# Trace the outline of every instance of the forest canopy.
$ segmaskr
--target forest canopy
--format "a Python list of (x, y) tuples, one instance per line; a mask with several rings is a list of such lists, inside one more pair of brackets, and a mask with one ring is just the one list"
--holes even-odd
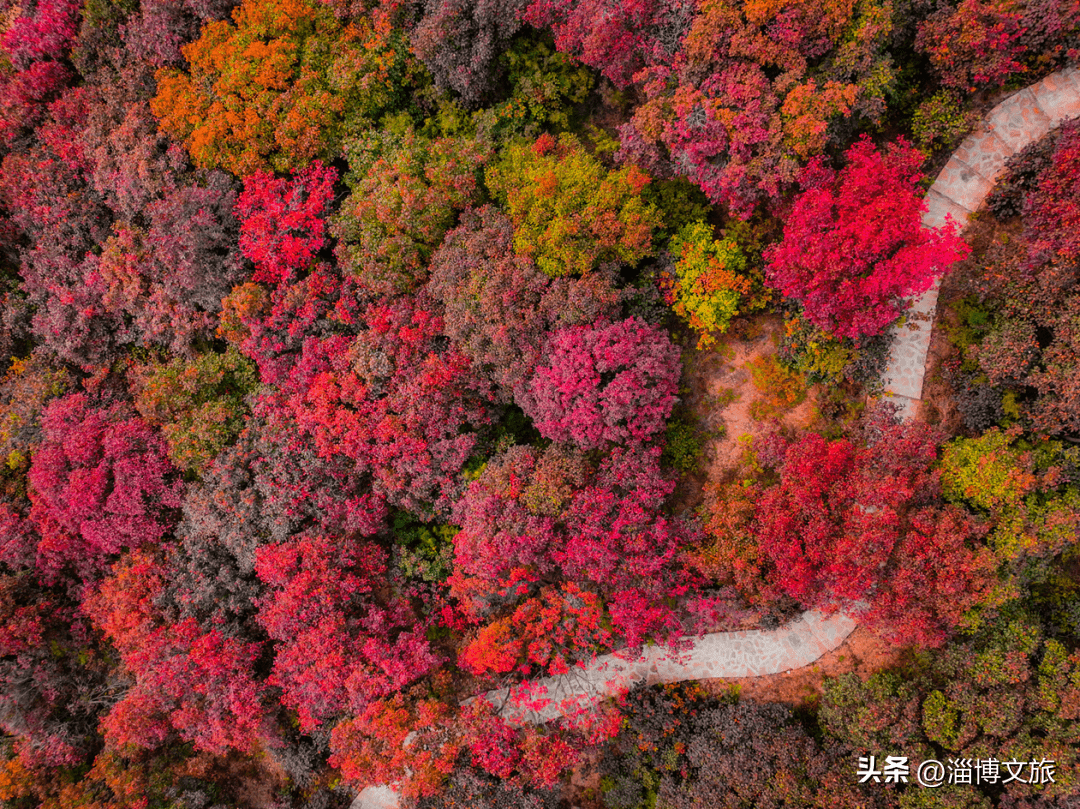
[[(0, 804), (6, 809), (324, 809), (347, 806), (364, 787), (393, 784), (405, 807), (543, 808), (836, 807), (1067, 809), (1080, 799), (1080, 202), (1080, 120), (1066, 120), (1009, 158), (985, 205), (962, 224), (924, 225), (930, 183), (994, 104), (1053, 73), (1080, 110), (1080, 4), (1074, 0), (130, 0), (0, 0)], [(543, 706), (542, 677), (568, 684), (601, 654), (671, 647), (706, 633), (777, 629), (809, 610), (850, 615), (886, 652), (871, 666), (814, 670), (808, 697), (689, 684), (604, 694), (548, 723), (517, 723), (482, 694), (511, 689), (525, 707)], [(858, 759), (901, 753), (912, 758), (1054, 760), (1058, 780), (930, 791), (908, 784), (858, 783)], [(917, 296), (942, 289), (921, 403), (904, 419), (881, 385), (890, 350)]]

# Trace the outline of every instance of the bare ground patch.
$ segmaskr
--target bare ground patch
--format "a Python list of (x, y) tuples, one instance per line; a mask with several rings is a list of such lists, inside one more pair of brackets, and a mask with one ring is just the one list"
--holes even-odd
[[(694, 418), (703, 441), (703, 457), (698, 472), (687, 477), (677, 495), (677, 508), (692, 509), (701, 505), (703, 488), (710, 482), (724, 481), (737, 471), (749, 440), (762, 436), (775, 427), (772, 420), (756, 420), (752, 414), (754, 403), (766, 398), (755, 388), (748, 366), (750, 362), (776, 354), (783, 326), (780, 315), (766, 314), (739, 322), (711, 348), (703, 351), (693, 348), (684, 350), (683, 392), (686, 406)], [(811, 388), (804, 402), (780, 415), (779, 422), (787, 427), (807, 427), (817, 419), (815, 388)]]

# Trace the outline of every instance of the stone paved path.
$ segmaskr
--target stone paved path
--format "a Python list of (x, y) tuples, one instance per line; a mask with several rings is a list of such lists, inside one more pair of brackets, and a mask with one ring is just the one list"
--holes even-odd
[(716, 633), (689, 641), (685, 650), (673, 652), (663, 647), (648, 647), (641, 656), (631, 657), (618, 653), (600, 656), (589, 666), (565, 676), (538, 679), (533, 683), (547, 688), (548, 705), (538, 710), (523, 710), (507, 703), (507, 690), (489, 692), (485, 695), (509, 721), (537, 724), (556, 719), (578, 704), (588, 704), (593, 698), (644, 682), (648, 685), (711, 678), (739, 678), (781, 673), (806, 666), (840, 645), (856, 626), (855, 621), (842, 613), (827, 617), (817, 612), (806, 612), (798, 619), (776, 630), (758, 630)]
[[(539, 723), (559, 717), (570, 705), (641, 682), (651, 684), (710, 678), (734, 678), (775, 674), (806, 666), (841, 644), (857, 624), (843, 613), (828, 617), (809, 611), (795, 621), (775, 630), (716, 633), (691, 641), (683, 652), (674, 653), (662, 648), (647, 649), (643, 655), (630, 659), (619, 653), (601, 656), (588, 668), (560, 678), (545, 678), (536, 682), (548, 688), (548, 704), (537, 710), (522, 710), (507, 702), (506, 690), (483, 695), (502, 707), (502, 715), (513, 721)], [(926, 195), (928, 210), (923, 217), (924, 227), (943, 226), (948, 213), (962, 228), (985, 197), (1004, 168), (1004, 160), (1067, 119), (1080, 116), (1080, 70), (1071, 67), (1013, 95), (998, 104), (970, 137), (956, 150)], [(926, 359), (938, 296), (938, 283), (914, 302), (905, 325), (897, 330), (884, 379), (886, 392), (901, 406), (901, 417), (912, 418), (921, 398)], [(351, 809), (397, 809), (399, 796), (388, 786), (364, 788), (353, 802)]]
[[(975, 132), (965, 139), (939, 174), (926, 196), (928, 208), (922, 219), (925, 227), (938, 227), (945, 224), (947, 214), (963, 228), (971, 213), (977, 210), (1003, 170), (1006, 159), (1043, 136), (1064, 121), (1080, 115), (1080, 70), (1070, 67), (1008, 97), (994, 108)], [(884, 374), (885, 390), (900, 407), (901, 416), (913, 417), (921, 398), (926, 359), (938, 297), (938, 282), (912, 304), (907, 323), (896, 330), (888, 366)]]
[[(508, 703), (508, 690), (487, 692), (481, 696), (490, 700), (508, 721), (536, 724), (554, 720), (578, 705), (587, 705), (593, 698), (643, 682), (648, 685), (711, 678), (737, 678), (781, 673), (806, 666), (840, 645), (857, 625), (853, 619), (843, 613), (826, 616), (812, 610), (779, 629), (716, 633), (688, 641), (686, 649), (674, 653), (663, 647), (650, 647), (637, 657), (616, 653), (600, 656), (586, 668), (561, 677), (539, 678), (532, 683), (547, 688), (547, 705), (535, 710), (525, 710)], [(366, 787), (353, 802), (351, 809), (397, 809), (398, 794), (388, 786)]]

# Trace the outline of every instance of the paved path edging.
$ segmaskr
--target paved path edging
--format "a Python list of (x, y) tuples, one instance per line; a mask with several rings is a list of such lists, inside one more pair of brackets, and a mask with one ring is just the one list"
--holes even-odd
[[(809, 611), (779, 629), (715, 633), (687, 640), (684, 649), (674, 651), (661, 647), (648, 647), (639, 655), (633, 656), (620, 652), (600, 656), (583, 669), (572, 669), (569, 675), (541, 678), (531, 681), (533, 688), (546, 688), (545, 705), (530, 709), (519, 707), (510, 700), (510, 689), (490, 691), (465, 701), (485, 698), (492, 702), (506, 721), (523, 724), (541, 724), (555, 719), (579, 707), (585, 707), (597, 698), (642, 683), (649, 685), (712, 678), (737, 678), (778, 674), (807, 666), (840, 645), (857, 625), (852, 618), (840, 612), (828, 616), (816, 611)], [(365, 787), (352, 803), (351, 809), (398, 809), (398, 792), (388, 785)]]

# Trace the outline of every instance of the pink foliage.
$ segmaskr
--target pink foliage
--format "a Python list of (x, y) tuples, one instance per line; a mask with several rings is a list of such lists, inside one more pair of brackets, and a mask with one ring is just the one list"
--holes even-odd
[(542, 454), (532, 448), (512, 447), (491, 460), (478, 480), (472, 483), (453, 514), (462, 529), (455, 537), (456, 570), (451, 584), (477, 614), (486, 612), (493, 602), (518, 601), (534, 582), (570, 581), (604, 594), (610, 608), (614, 628), (625, 643), (638, 644), (648, 637), (665, 636), (678, 631), (666, 599), (685, 592), (686, 575), (678, 561), (678, 550), (688, 541), (687, 527), (661, 512), (674, 483), (664, 478), (659, 467), (659, 448), (615, 449), (592, 471), (581, 455), (551, 447)]
[(33, 16), (19, 16), (11, 23), (0, 42), (14, 65), (18, 70), (26, 70), (33, 62), (62, 59), (78, 33), (79, 17), (82, 4), (81, 0), (39, 0), (35, 5)]
[(551, 278), (539, 271), (532, 260), (516, 254), (513, 248), (513, 226), (508, 218), (489, 205), (463, 214), (460, 226), (449, 233), (431, 260), (431, 276), (426, 290), (443, 304), (444, 331), (456, 348), (470, 358), (475, 373), (496, 383), (501, 400), (520, 399), (545, 354), (546, 340), (551, 329), (613, 317), (618, 312), (619, 294), (607, 272), (595, 271), (580, 277)]
[(362, 315), (367, 328), (355, 337), (344, 335), (306, 339), (299, 361), (283, 391), (299, 427), (313, 438), (317, 452), (324, 457), (345, 456), (375, 477), (375, 490), (390, 502), (410, 510), (448, 509), (461, 487), (460, 471), (476, 445), (476, 430), (489, 422), (490, 390), (471, 375), (467, 358), (440, 345), (442, 322), (422, 301), (405, 298), (373, 302)]
[(7, 77), (0, 78), (0, 143), (10, 145), (25, 129), (34, 126), (45, 115), (45, 102), (67, 84), (72, 77), (71, 71), (58, 61), (33, 62), (26, 70)]
[(183, 171), (188, 165), (188, 156), (181, 146), (170, 143), (167, 137), (159, 133), (156, 119), (151, 114), (146, 97), (153, 92), (153, 73), (142, 64), (118, 70), (115, 81), (96, 83), (87, 87), (89, 109), (87, 124), (79, 139), (91, 164), (88, 181), (120, 221), (132, 222), (142, 215), (149, 204), (186, 179)]
[(193, 617), (166, 623), (153, 601), (163, 588), (168, 572), (159, 561), (138, 551), (122, 563), (84, 603), (84, 609), (119, 651), (124, 666), (136, 682), (103, 720), (103, 730), (109, 742), (153, 748), (168, 740), (175, 733), (201, 750), (224, 755), (230, 748), (248, 753), (261, 725), (264, 687), (255, 681), (253, 669), (261, 644), (240, 640), (215, 627), (204, 629)]
[(183, 64), (182, 47), (199, 35), (200, 21), (188, 12), (180, 0), (152, 0), (140, 4), (139, 12), (131, 15), (121, 27), (124, 42), (129, 51), (140, 59), (158, 68)]
[(644, 64), (674, 53), (689, 24), (691, 5), (667, 0), (532, 0), (523, 16), (524, 20), (537, 28), (551, 27), (559, 51), (573, 55), (588, 65), (597, 67), (603, 75), (617, 85), (625, 87)]
[(828, 441), (813, 432), (788, 445), (776, 438), (760, 454), (766, 464), (777, 463), (781, 481), (758, 497), (753, 533), (772, 569), (767, 574), (773, 588), (809, 607), (826, 608), (866, 601), (865, 618), (875, 626), (903, 627), (904, 637), (925, 645), (937, 645), (958, 623), (963, 613), (977, 602), (993, 575), (993, 558), (988, 550), (970, 550), (968, 542), (985, 534), (984, 528), (955, 508), (939, 508), (941, 495), (937, 457), (937, 436), (925, 425), (882, 425), (865, 445), (842, 439)]
[(921, 214), (924, 207), (918, 188), (922, 155), (900, 139), (882, 155), (866, 136), (847, 151), (847, 165), (838, 173), (827, 167), (822, 159), (815, 160), (802, 174), (805, 189), (796, 199), (793, 210), (786, 220), (783, 241), (767, 250), (767, 277), (787, 296), (799, 299), (809, 320), (838, 337), (854, 337), (879, 334), (901, 314), (903, 299), (923, 293), (941, 275), (971, 250), (949, 227), (933, 230), (922, 227)]
[(136, 674), (136, 684), (112, 710), (102, 723), (106, 737), (118, 744), (130, 743), (143, 747), (155, 747), (166, 739), (164, 720), (185, 740), (193, 742), (197, 749), (222, 754), (231, 749), (247, 752), (251, 749), (262, 715), (260, 704), (261, 686), (250, 676), (259, 648), (259, 644), (242, 642), (214, 630), (203, 632), (191, 618), (151, 631), (139, 648), (123, 655), (125, 665)]
[(1080, 262), (1080, 202), (1077, 192), (1080, 187), (1080, 124), (1074, 120), (1063, 124), (1051, 158), (1051, 165), (1039, 175), (1037, 188), (1025, 197), (1023, 213), (1026, 231), (1025, 236), (1030, 240), (1029, 260), (1033, 265), (1047, 260), (1061, 262), (1067, 265)]
[(671, 343), (666, 332), (631, 317), (621, 322), (560, 330), (551, 339), (551, 358), (549, 363), (538, 368), (521, 405), (544, 437), (561, 441), (572, 441), (584, 449), (598, 448), (609, 442), (647, 441), (663, 430), (675, 402), (680, 371), (679, 349)]
[[(54, 574), (68, 564), (82, 571), (97, 571), (106, 565), (110, 556), (122, 550), (160, 541), (170, 529), (169, 510), (180, 506), (180, 482), (175, 483), (165, 444), (144, 421), (134, 416), (121, 404), (95, 410), (85, 394), (77, 393), (52, 401), (42, 414), (43, 441), (33, 458), (28, 478), (33, 489), (32, 519), (39, 524), (44, 538), (37, 562), (42, 573)], [(58, 538), (63, 541), (48, 543), (49, 538)]]
[(344, 541), (323, 535), (300, 535), (284, 543), (262, 548), (258, 553), (255, 572), (273, 590), (260, 606), (259, 622), (277, 643), (271, 684), (283, 688), (283, 704), (298, 711), (302, 729), (309, 732), (327, 720), (344, 714), (346, 710), (361, 711), (370, 700), (382, 698), (430, 672), (439, 662), (422, 636), (407, 630), (413, 616), (402, 601), (383, 606), (377, 605), (372, 590), (386, 579), (385, 552), (369, 541)]
[(557, 529), (559, 515), (565, 507), (571, 492), (584, 483), (586, 470), (580, 458), (551, 448), (541, 455), (533, 448), (514, 446), (489, 461), (480, 477), (470, 485), (455, 507), (454, 520), (463, 528), (455, 537), (456, 564), (460, 572), (490, 581), (509, 579), (515, 569), (528, 569), (533, 575), (550, 576), (557, 570), (551, 554), (565, 541)]

